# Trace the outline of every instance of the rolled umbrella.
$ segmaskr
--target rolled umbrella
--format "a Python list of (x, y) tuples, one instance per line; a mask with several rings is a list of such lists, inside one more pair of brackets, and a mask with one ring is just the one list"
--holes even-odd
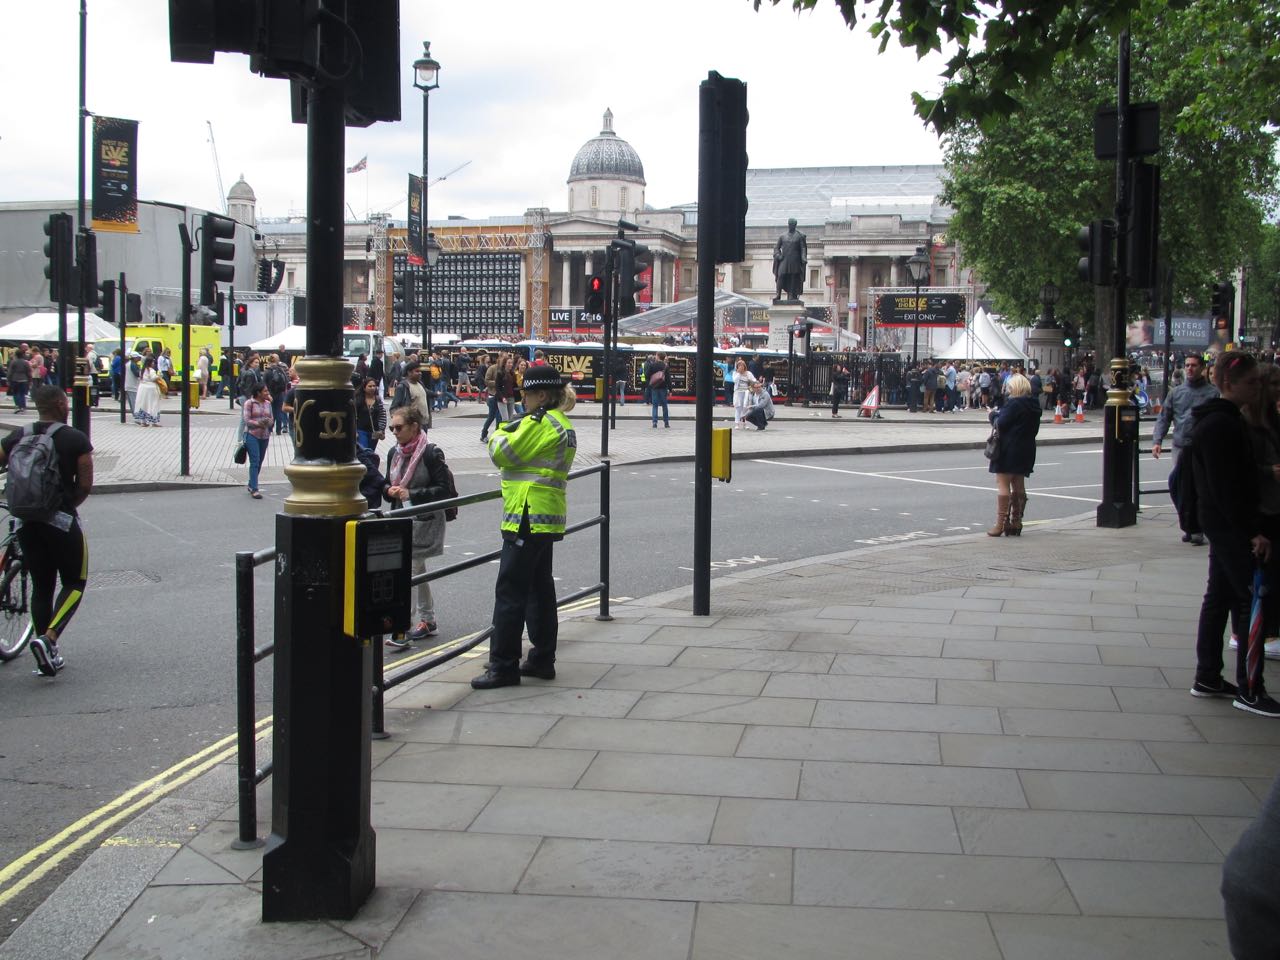
[(1261, 563), (1255, 565), (1253, 580), (1251, 609), (1246, 652), (1246, 676), (1248, 697), (1252, 698), (1260, 687), (1261, 671), (1264, 650), (1263, 607), (1267, 586)]

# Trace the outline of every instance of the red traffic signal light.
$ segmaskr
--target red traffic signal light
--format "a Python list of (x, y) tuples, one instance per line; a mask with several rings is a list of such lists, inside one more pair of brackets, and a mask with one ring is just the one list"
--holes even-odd
[(248, 323), (248, 313), (247, 304), (243, 303), (236, 303), (234, 311), (234, 324), (237, 326), (246, 326)]
[(584, 313), (595, 315), (604, 315), (604, 278), (600, 275), (593, 275), (588, 278), (587, 293), (584, 306)]

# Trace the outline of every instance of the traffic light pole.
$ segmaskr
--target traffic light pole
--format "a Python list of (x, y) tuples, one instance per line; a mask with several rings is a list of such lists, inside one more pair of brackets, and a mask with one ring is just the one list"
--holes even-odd
[(1131, 229), (1130, 152), (1129, 92), (1130, 88), (1130, 34), (1127, 29), (1120, 35), (1117, 77), (1116, 185), (1115, 217), (1117, 232), (1113, 294), (1112, 385), (1108, 392), (1104, 416), (1103, 461), (1103, 495), (1096, 512), (1096, 523), (1098, 527), (1119, 528), (1135, 524), (1137, 515), (1133, 447), (1137, 440), (1137, 411), (1130, 396), (1127, 358), (1125, 349), (1127, 308), (1126, 299), (1129, 269), (1127, 240)]
[(709, 79), (699, 85), (699, 147), (697, 255), (698, 270), (697, 311), (697, 347), (695, 363), (695, 479), (693, 543), (693, 615), (704, 616), (710, 615), (710, 588), (712, 521), (711, 455), (714, 390), (713, 365), (715, 277), (717, 254), (717, 226), (720, 216), (716, 172), (719, 167), (719, 113), (716, 86)]
[[(182, 333), (182, 354), (184, 358), (189, 358), (190, 340), (191, 288), (191, 254), (195, 251), (185, 220), (178, 225), (183, 250), (182, 261), (182, 296), (180, 305)], [(190, 394), (186, 384), (189, 364), (184, 362), (184, 378), (181, 403), (180, 428), (180, 475), (190, 476)], [(201, 243), (212, 243), (212, 237), (202, 236)]]
[[(119, 384), (112, 384), (119, 389), (119, 412), (121, 425), (127, 422), (127, 395), (125, 390), (126, 370), (129, 358), (126, 352), (126, 334), (128, 319), (128, 292), (125, 272), (120, 272), (118, 280), (119, 304), (117, 317), (119, 326), (120, 376)], [(113, 379), (116, 374), (112, 373)]]
[[(78, 373), (78, 365), (85, 355), (85, 297), (92, 291), (86, 279), (89, 275), (87, 263), (80, 262), (78, 276), (80, 287), (77, 308), (78, 322), (75, 358), (68, 358), (67, 350), (60, 344), (60, 370), (65, 364), (73, 380), (74, 401), (72, 412), (72, 425), (88, 436), (91, 432), (91, 385), (88, 379), (82, 380)], [(85, 188), (86, 154), (85, 121), (87, 116), (86, 101), (87, 43), (87, 0), (80, 0), (79, 60), (78, 159), (78, 228), (81, 233), (87, 233)], [(96, 286), (96, 278), (91, 283)]]
[(235, 321), (236, 317), (234, 287), (230, 287), (228, 297), (228, 315), (226, 319), (228, 330), (228, 363), (230, 383), (225, 385), (229, 399), (229, 408), (234, 411), (236, 406), (236, 396), (238, 392), (238, 380), (236, 372), (235, 339)]
[(615, 250), (611, 244), (606, 251), (606, 255), (602, 296), (603, 302), (601, 322), (603, 346), (602, 355), (602, 380), (603, 384), (601, 420), (601, 458), (607, 458), (609, 454), (608, 444), (611, 425), (609, 421), (610, 374), (612, 358), (610, 347), (610, 329), (615, 323), (617, 312), (615, 301), (615, 293), (618, 288), (613, 279), (616, 263)]

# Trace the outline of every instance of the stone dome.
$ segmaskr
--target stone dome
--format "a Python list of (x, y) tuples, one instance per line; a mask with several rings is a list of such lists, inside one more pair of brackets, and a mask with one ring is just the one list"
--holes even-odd
[(605, 109), (603, 127), (599, 135), (586, 142), (575, 155), (567, 182), (583, 180), (619, 180), (635, 182), (645, 186), (643, 167), (639, 156), (630, 144), (617, 136), (613, 129), (613, 115), (610, 109)]
[(241, 174), (240, 179), (232, 185), (228, 193), (228, 201), (242, 201), (252, 203), (256, 203), (256, 197), (252, 189)]

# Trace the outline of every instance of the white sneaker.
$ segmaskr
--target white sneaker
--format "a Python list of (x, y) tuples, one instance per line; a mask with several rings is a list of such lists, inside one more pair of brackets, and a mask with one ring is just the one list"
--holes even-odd
[[(1269, 640), (1264, 643), (1264, 657), (1268, 659), (1280, 659), (1280, 638)], [(1229, 649), (1237, 650), (1239, 646), (1237, 637), (1232, 635), (1228, 644)]]

